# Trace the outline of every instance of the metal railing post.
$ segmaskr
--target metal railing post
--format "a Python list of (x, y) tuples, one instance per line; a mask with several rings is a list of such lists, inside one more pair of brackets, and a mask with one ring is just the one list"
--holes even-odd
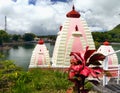
[[(103, 68), (104, 70), (108, 70), (108, 57), (107, 55), (103, 63)], [(103, 75), (103, 86), (107, 85), (108, 84), (108, 80), (107, 76)]]
[(117, 80), (117, 84), (119, 84), (120, 74), (120, 63), (118, 66), (118, 75)]

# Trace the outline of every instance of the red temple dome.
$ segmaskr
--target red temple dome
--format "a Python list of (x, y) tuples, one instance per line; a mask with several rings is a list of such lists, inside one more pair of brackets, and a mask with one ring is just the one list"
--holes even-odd
[(106, 40), (103, 44), (103, 45), (107, 45), (106, 46), (111, 44), (107, 41)]
[(80, 13), (76, 11), (75, 10), (74, 4), (72, 10), (73, 11), (68, 12), (66, 16), (72, 18), (79, 18), (80, 17)]
[(38, 42), (38, 44), (44, 44), (44, 42), (41, 38)]

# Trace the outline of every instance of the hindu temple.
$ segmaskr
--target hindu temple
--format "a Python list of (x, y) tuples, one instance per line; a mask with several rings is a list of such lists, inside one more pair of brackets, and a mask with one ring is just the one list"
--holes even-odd
[(85, 20), (81, 17), (80, 13), (76, 11), (74, 6), (73, 6), (71, 11), (66, 14), (66, 19), (64, 23), (60, 26), (60, 30), (57, 35), (57, 39), (56, 40), (54, 49), (53, 53), (52, 62), (53, 63), (52, 66), (69, 66), (70, 64), (70, 56), (69, 56), (71, 52), (77, 52), (79, 51), (84, 52), (84, 51), (87, 45), (88, 47), (89, 45), (89, 49), (95, 49), (95, 44), (94, 46), (93, 38), (91, 34), (91, 32)]
[(31, 59), (30, 62), (29, 68), (34, 68), (39, 67), (43, 66), (41, 67), (45, 66), (49, 66), (50, 64), (50, 59), (49, 52), (43, 40), (41, 38), (38, 42), (38, 43), (35, 47), (32, 53)]

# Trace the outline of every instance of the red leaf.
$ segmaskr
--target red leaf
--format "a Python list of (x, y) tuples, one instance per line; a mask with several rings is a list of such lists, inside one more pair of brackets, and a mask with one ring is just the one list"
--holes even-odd
[(87, 60), (87, 59), (97, 50), (87, 50), (84, 55), (84, 58), (86, 62)]
[(99, 73), (100, 75), (103, 71), (103, 69), (99, 67), (94, 67), (90, 69), (91, 72), (89, 73), (93, 76), (91, 77), (97, 78)]
[(89, 63), (90, 66), (90, 64), (95, 65), (100, 65), (102, 64), (98, 61), (94, 61), (94, 62)]
[(82, 57), (80, 53), (76, 52), (71, 52), (70, 56), (74, 56), (76, 59), (77, 60), (81, 61), (83, 64), (84, 59)]
[(91, 69), (93, 69), (95, 73), (100, 74), (104, 71), (103, 68), (99, 67), (94, 67)]
[(89, 62), (90, 63), (92, 64), (93, 62), (102, 61), (106, 58), (105, 57), (104, 55), (100, 53), (95, 53), (97, 54), (94, 54), (90, 57)]
[(90, 69), (86, 66), (84, 68), (80, 73), (82, 75), (86, 77), (88, 77), (90, 73)]
[(83, 65), (74, 65), (76, 66), (72, 66), (71, 69), (72, 69), (76, 72), (80, 72), (83, 68)]
[(90, 73), (92, 77), (97, 78), (98, 77), (94, 70), (90, 70), (92, 71)]
[(75, 77), (75, 72), (71, 71), (69, 73), (69, 79), (73, 79), (74, 75)]

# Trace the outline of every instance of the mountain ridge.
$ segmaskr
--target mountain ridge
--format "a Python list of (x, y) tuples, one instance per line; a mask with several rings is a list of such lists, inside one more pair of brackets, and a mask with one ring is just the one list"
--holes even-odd
[(120, 24), (119, 24), (116, 26), (111, 30), (110, 31), (110, 32), (114, 31), (115, 32), (120, 32)]
[(112, 29), (108, 31), (104, 32), (92, 32), (93, 38), (95, 41), (99, 42), (103, 42), (107, 40), (110, 42), (115, 42), (120, 43), (120, 24), (119, 24)]

